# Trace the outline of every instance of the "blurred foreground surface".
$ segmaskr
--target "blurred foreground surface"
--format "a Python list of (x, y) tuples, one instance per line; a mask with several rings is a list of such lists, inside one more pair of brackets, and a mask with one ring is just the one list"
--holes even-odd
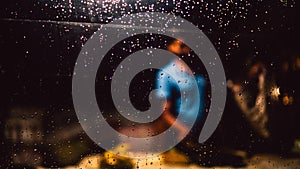
[[(259, 154), (245, 160), (247, 164), (247, 166), (243, 167), (238, 167), (240, 169), (265, 169), (269, 168), (278, 169), (299, 169), (300, 167), (300, 159), (298, 158), (283, 158), (275, 155), (265, 154)], [(148, 160), (142, 160), (138, 161), (138, 160), (133, 161), (134, 165), (133, 169), (134, 168), (151, 169), (159, 169), (157, 168), (164, 169), (202, 169), (206, 168), (223, 169), (235, 168), (237, 167), (226, 166), (203, 167), (197, 165), (191, 164), (183, 164), (185, 163), (180, 164), (164, 163), (157, 159)], [(90, 156), (85, 158), (81, 161), (80, 161), (78, 165), (71, 166), (67, 166), (60, 169), (99, 169), (100, 162), (103, 157), (99, 155), (93, 155), (95, 156)], [(37, 167), (37, 169), (51, 169), (49, 168)]]

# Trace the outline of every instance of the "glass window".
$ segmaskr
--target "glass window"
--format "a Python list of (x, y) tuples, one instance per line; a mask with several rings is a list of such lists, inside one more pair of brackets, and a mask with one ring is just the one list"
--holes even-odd
[(10, 0), (2, 3), (0, 10), (0, 21), (1, 25), (0, 38), (1, 59), (0, 64), (1, 94), (0, 118), (1, 168), (80, 168), (85, 169), (108, 168), (199, 168), (205, 167), (256, 168), (298, 168), (300, 161), (300, 114), (299, 77), (300, 66), (299, 27), (295, 0), (278, 0), (269, 2), (258, 0), (213, 0), (181, 0), (40, 0), (26, 1)]

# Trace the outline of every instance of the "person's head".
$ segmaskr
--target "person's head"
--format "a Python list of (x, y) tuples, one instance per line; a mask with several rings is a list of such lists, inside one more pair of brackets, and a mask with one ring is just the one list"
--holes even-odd
[(260, 74), (266, 74), (266, 69), (264, 64), (260, 62), (257, 62), (253, 64), (250, 69), (248, 73), (248, 77), (251, 79), (258, 77)]

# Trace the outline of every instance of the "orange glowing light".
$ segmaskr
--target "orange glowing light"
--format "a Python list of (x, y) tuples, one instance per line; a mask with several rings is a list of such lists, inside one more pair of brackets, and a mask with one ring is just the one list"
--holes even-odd
[(189, 49), (186, 45), (185, 47), (183, 43), (181, 40), (175, 40), (168, 46), (168, 50), (174, 53), (179, 55), (182, 54), (186, 54), (190, 52), (190, 47)]

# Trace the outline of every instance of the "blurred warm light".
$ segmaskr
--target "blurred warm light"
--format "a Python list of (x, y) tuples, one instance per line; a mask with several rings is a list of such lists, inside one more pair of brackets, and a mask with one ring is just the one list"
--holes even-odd
[[(186, 162), (186, 159), (184, 159), (180, 155), (176, 154), (173, 152), (169, 152), (168, 154), (166, 153), (159, 155), (155, 157), (148, 158), (142, 159), (131, 159), (134, 166), (133, 168), (144, 168), (142, 169), (149, 168), (160, 168), (164, 162), (164, 159), (167, 158), (172, 157), (176, 157), (176, 159), (172, 159), (176, 162), (182, 162), (182, 161)], [(79, 165), (68, 166), (60, 168), (61, 169), (99, 169), (101, 165), (101, 159), (102, 161), (104, 157), (102, 155), (98, 154), (96, 155), (88, 156), (82, 159), (78, 164)], [(40, 166), (35, 169), (50, 169), (48, 168), (40, 167)], [(110, 164), (112, 167), (114, 169), (113, 164)], [(120, 157), (122, 156), (117, 156)]]
[(266, 73), (266, 69), (263, 63), (259, 62), (255, 64), (254, 64), (249, 71), (248, 75), (252, 78), (257, 76), (257, 74), (264, 73)]
[(282, 100), (284, 105), (288, 105), (289, 101), (289, 100), (288, 96), (284, 96)]
[(300, 140), (295, 140), (294, 145), (295, 143), (295, 147), (296, 145), (299, 149), (300, 147)]
[[(89, 156), (84, 158), (80, 161), (78, 165), (71, 166), (67, 166), (60, 169), (99, 169), (100, 163), (102, 156), (100, 155), (92, 155), (94, 156)], [(40, 167), (35, 168), (38, 169), (47, 169), (49, 168)]]
[(291, 96), (285, 95), (282, 100), (283, 104), (286, 105), (292, 105), (294, 100), (295, 99)]
[(278, 98), (280, 94), (280, 88), (276, 86), (275, 86), (271, 88), (270, 95), (273, 100), (278, 101)]
[(179, 55), (182, 54), (186, 54), (190, 52), (190, 49), (186, 46), (184, 46), (183, 42), (180, 40), (175, 40), (168, 46), (168, 50), (174, 53)]

